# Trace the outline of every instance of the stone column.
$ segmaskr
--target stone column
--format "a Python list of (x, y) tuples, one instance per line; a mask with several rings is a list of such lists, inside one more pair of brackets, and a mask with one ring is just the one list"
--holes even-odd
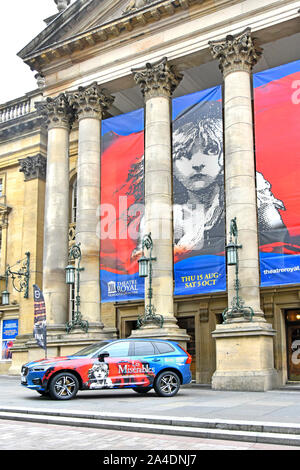
[(64, 331), (68, 316), (68, 292), (65, 280), (65, 268), (68, 263), (68, 229), (69, 207), (69, 133), (73, 117), (73, 113), (64, 93), (54, 98), (49, 98), (44, 102), (37, 104), (38, 109), (46, 117), (48, 130), (47, 170), (45, 204), (44, 231), (43, 278), (43, 289), (47, 314), (47, 321), (52, 327), (60, 325)]
[[(251, 36), (251, 30), (248, 28), (240, 34), (227, 36), (224, 40), (212, 41), (210, 45), (213, 57), (219, 60), (219, 65), (224, 77), (224, 118), (225, 140), (225, 173), (227, 244), (229, 240), (229, 228), (231, 220), (236, 217), (238, 232), (238, 241), (243, 247), (238, 250), (239, 262), (240, 295), (246, 306), (252, 307), (254, 314), (252, 322), (246, 321), (242, 313), (236, 315), (222, 325), (218, 325), (213, 335), (216, 339), (217, 357), (217, 370), (213, 378), (213, 388), (248, 390), (264, 390), (273, 387), (275, 372), (273, 366), (273, 339), (274, 331), (270, 324), (266, 323), (260, 305), (260, 289), (256, 194), (255, 177), (255, 167), (251, 91), (251, 73), (262, 52), (254, 43)], [(228, 298), (228, 306), (230, 309), (234, 296), (235, 266), (229, 266), (227, 274)]]
[[(153, 263), (153, 277), (152, 281), (153, 295), (153, 303), (156, 313), (164, 317), (164, 328), (160, 330), (151, 325), (142, 328), (141, 330), (150, 329), (149, 334), (154, 334), (154, 329), (159, 337), (163, 334), (167, 337), (174, 335), (186, 341), (188, 337), (185, 331), (178, 328), (174, 315), (173, 294), (173, 229), (172, 206), (172, 163), (171, 140), (171, 98), (172, 94), (182, 79), (182, 75), (174, 67), (169, 65), (167, 58), (163, 59), (155, 63), (147, 63), (145, 67), (132, 70), (136, 82), (140, 87), (145, 100), (145, 213), (144, 234), (151, 233), (153, 241), (153, 256), (157, 258)], [(145, 283), (145, 300), (148, 304), (147, 294), (148, 288), (148, 277)], [(138, 334), (146, 334), (142, 331)]]
[(100, 239), (97, 233), (97, 226), (99, 221), (98, 210), (100, 202), (100, 141), (101, 121), (103, 114), (113, 102), (114, 98), (105, 93), (96, 82), (86, 87), (80, 87), (77, 92), (69, 94), (69, 100), (77, 112), (79, 123), (78, 161), (77, 166), (77, 196), (76, 243), (80, 243), (82, 256), (81, 265), (85, 270), (81, 272), (80, 283), (81, 313), (84, 319), (89, 321), (89, 331), (94, 328), (102, 328), (100, 308), (100, 268), (99, 264), (100, 244)]

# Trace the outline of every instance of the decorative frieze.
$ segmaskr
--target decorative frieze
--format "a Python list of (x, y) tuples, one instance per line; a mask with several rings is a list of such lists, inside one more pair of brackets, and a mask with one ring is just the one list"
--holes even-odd
[(140, 86), (143, 95), (146, 100), (154, 96), (164, 96), (171, 97), (174, 91), (184, 76), (173, 66), (169, 65), (166, 56), (164, 58), (154, 63), (146, 63), (145, 67), (132, 69), (136, 83)]
[(39, 154), (33, 156), (29, 156), (23, 159), (19, 159), (20, 167), (19, 171), (24, 173), (25, 181), (27, 181), (38, 178), (46, 180), (46, 164), (47, 160), (43, 155)]
[(57, 97), (53, 98), (48, 97), (45, 101), (35, 103), (36, 108), (41, 115), (44, 119), (48, 129), (61, 127), (69, 129), (74, 121), (75, 114), (73, 109), (64, 93), (60, 93)]
[(75, 110), (79, 120), (83, 118), (95, 118), (102, 119), (103, 115), (108, 109), (114, 101), (114, 97), (110, 95), (95, 82), (85, 87), (79, 87), (77, 91), (68, 93), (67, 95), (69, 103), (73, 108)]
[(251, 36), (251, 28), (246, 28), (244, 31), (235, 35), (227, 35), (225, 40), (210, 41), (209, 44), (213, 58), (219, 60), (219, 67), (222, 72), (224, 77), (230, 73), (236, 71), (245, 71), (250, 73), (255, 64), (257, 63), (262, 53), (262, 49), (256, 45), (254, 40)]

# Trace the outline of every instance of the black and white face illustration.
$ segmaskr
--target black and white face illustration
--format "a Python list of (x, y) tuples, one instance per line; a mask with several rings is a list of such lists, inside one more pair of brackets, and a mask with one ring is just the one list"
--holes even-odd
[(89, 374), (90, 378), (98, 382), (104, 381), (108, 376), (109, 372), (109, 367), (107, 363), (101, 363), (97, 364), (94, 364), (92, 368), (90, 369)]
[(206, 189), (211, 185), (215, 183), (223, 168), (222, 124), (221, 119), (211, 118), (207, 118), (194, 122), (190, 122), (175, 130), (173, 134), (173, 140), (174, 176), (177, 180), (187, 190), (195, 193)]

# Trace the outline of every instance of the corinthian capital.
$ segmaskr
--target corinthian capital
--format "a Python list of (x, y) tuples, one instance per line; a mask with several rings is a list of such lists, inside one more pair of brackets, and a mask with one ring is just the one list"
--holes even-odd
[(141, 68), (131, 69), (136, 82), (140, 87), (145, 100), (154, 96), (165, 96), (170, 97), (184, 76), (176, 70), (175, 66), (170, 66), (165, 56), (162, 60), (154, 63), (146, 63), (146, 66)]
[(236, 71), (246, 71), (250, 73), (255, 64), (257, 63), (262, 53), (262, 49), (258, 46), (254, 44), (254, 41), (251, 36), (251, 29), (247, 28), (242, 32), (235, 35), (228, 35), (224, 40), (212, 41), (209, 42), (210, 47), (213, 58), (219, 60), (219, 67), (222, 72), (224, 77), (230, 73)]
[(74, 112), (67, 99), (66, 95), (63, 93), (54, 98), (49, 97), (44, 101), (35, 103), (35, 105), (39, 113), (43, 116), (46, 123), (48, 129), (61, 127), (65, 128), (70, 129), (74, 119)]
[(85, 87), (79, 87), (77, 91), (68, 93), (68, 97), (69, 101), (72, 106), (76, 111), (79, 120), (88, 117), (102, 119), (104, 113), (112, 104), (115, 98), (110, 95), (95, 82)]

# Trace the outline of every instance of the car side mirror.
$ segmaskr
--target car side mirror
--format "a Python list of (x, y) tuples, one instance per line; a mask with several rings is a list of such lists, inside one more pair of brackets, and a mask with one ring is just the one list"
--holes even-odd
[(99, 362), (104, 362), (104, 359), (107, 357), (109, 357), (109, 353), (107, 351), (103, 351), (105, 352), (99, 354), (98, 358)]

